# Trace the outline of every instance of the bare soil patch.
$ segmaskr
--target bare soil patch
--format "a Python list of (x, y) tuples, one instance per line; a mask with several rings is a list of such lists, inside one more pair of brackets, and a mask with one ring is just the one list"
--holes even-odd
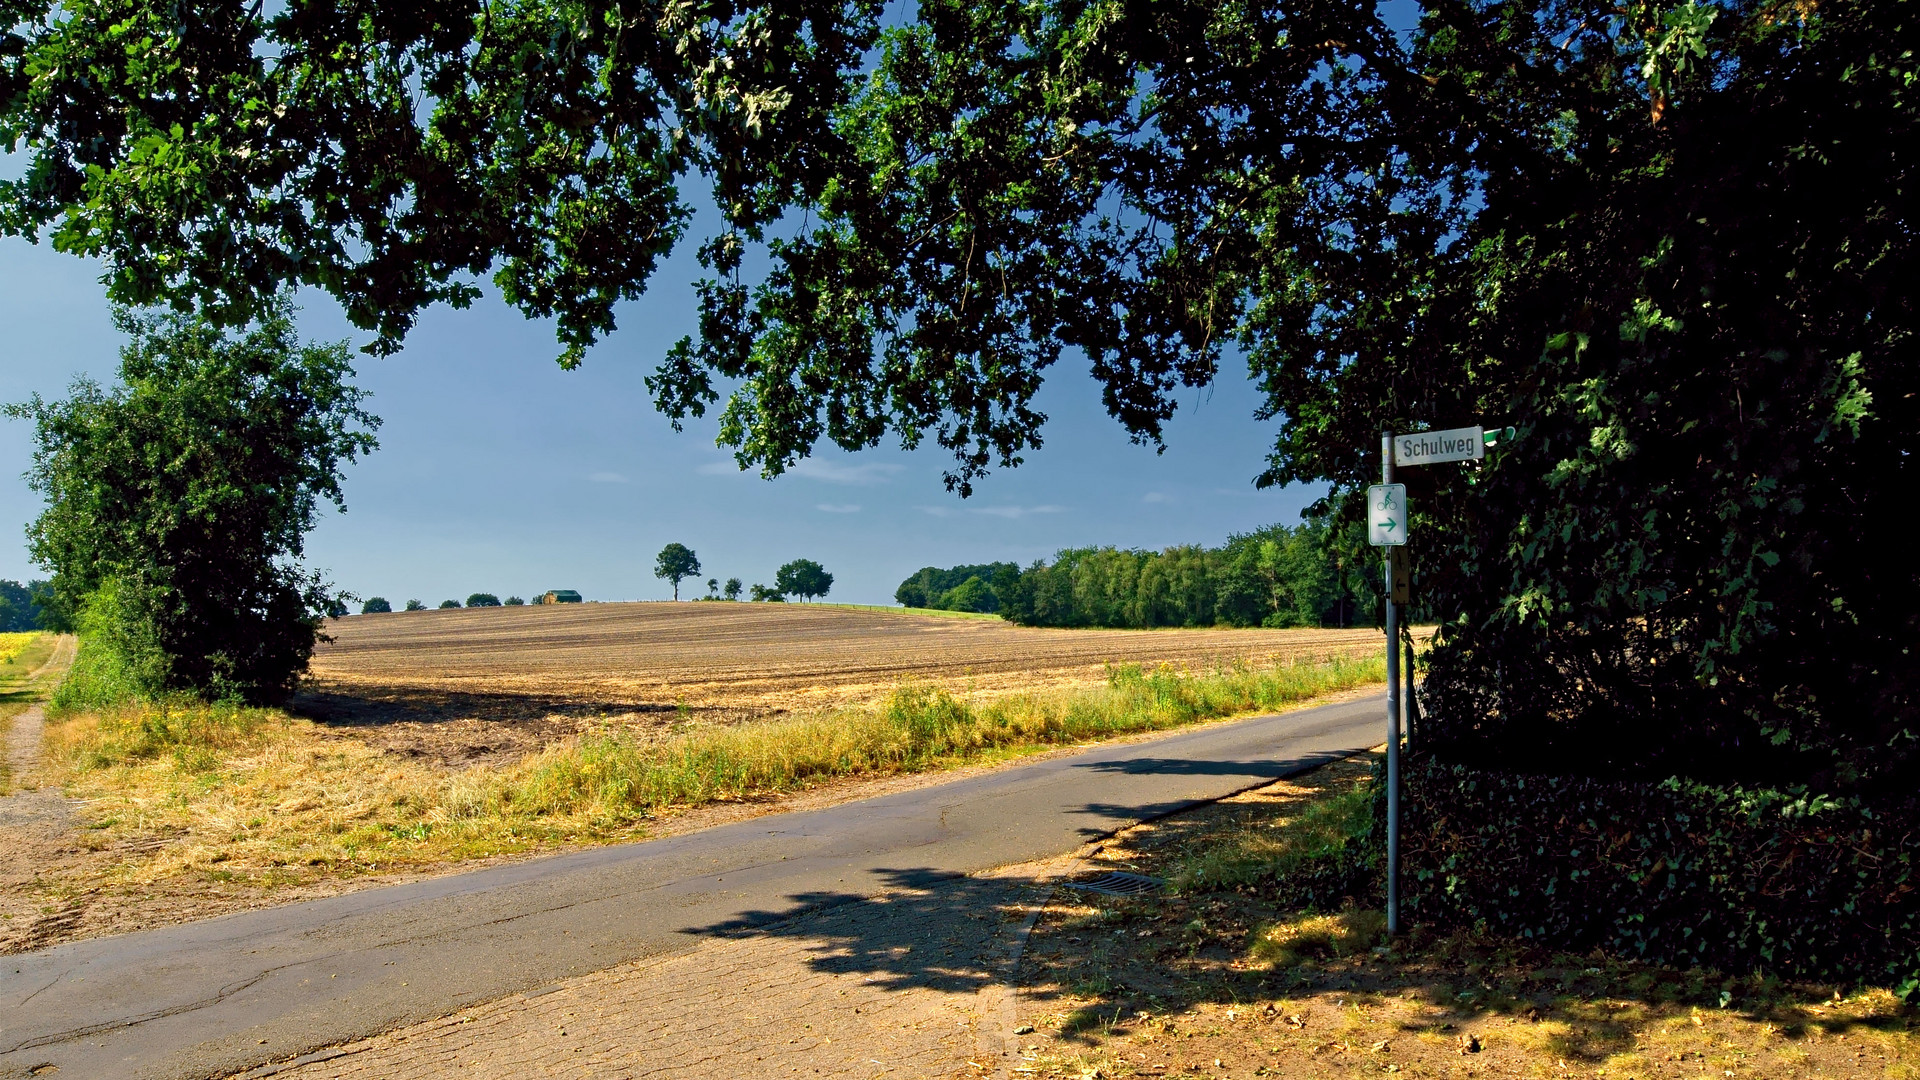
[(795, 604), (643, 602), (385, 613), (332, 620), (295, 710), (396, 755), (456, 768), (477, 761), (511, 760), (589, 728), (617, 725), (638, 732), (667, 732), (691, 723), (730, 722), (874, 702), (906, 682), (935, 684), (975, 697), (1102, 684), (1110, 664), (1168, 665), (1199, 671), (1240, 662), (1261, 666), (1308, 659), (1370, 656), (1381, 647), (1377, 630), (1068, 630), (1025, 628), (994, 620), (968, 620)]

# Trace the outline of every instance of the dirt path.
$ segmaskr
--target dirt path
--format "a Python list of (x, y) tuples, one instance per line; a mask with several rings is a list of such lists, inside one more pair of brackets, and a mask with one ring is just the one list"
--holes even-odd
[[(71, 836), (77, 824), (77, 805), (56, 787), (42, 785), (35, 775), (41, 762), (44, 706), (36, 702), (14, 717), (6, 729), (5, 752), (10, 784), (0, 796), (0, 836), (5, 836), (4, 854), (0, 854), (0, 885), (37, 882), (48, 853), (71, 846)], [(68, 898), (44, 896), (34, 910), (0, 910), (0, 952), (24, 951), (61, 939), (81, 916), (81, 904)], [(64, 634), (51, 655), (23, 681), (29, 686), (70, 664), (76, 652), (75, 639)]]

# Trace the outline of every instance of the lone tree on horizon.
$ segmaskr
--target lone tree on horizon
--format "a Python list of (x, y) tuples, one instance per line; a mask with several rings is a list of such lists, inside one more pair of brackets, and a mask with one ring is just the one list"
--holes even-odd
[(813, 598), (827, 595), (833, 582), (833, 576), (818, 563), (808, 559), (797, 559), (782, 566), (776, 574), (775, 587), (780, 593), (798, 596), (804, 601)]
[(682, 580), (695, 577), (701, 572), (701, 566), (694, 551), (679, 543), (675, 542), (667, 544), (658, 555), (654, 572), (656, 577), (669, 579), (673, 586), (673, 598), (677, 603), (679, 585)]

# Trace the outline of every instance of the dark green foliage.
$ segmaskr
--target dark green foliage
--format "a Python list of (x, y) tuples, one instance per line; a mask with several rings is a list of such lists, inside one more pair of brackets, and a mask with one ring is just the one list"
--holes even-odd
[(776, 574), (775, 589), (779, 594), (799, 596), (803, 601), (827, 595), (833, 583), (833, 576), (818, 563), (808, 559), (796, 559), (780, 567)]
[(461, 601), (449, 599), (441, 602), (438, 606), (441, 609), (456, 609), (462, 607)]
[(969, 577), (961, 584), (941, 595), (931, 606), (941, 609), (962, 612), (990, 612), (998, 607), (997, 595), (978, 575)]
[[(669, 409), (698, 401), (703, 369), (740, 381), (723, 430), (749, 460), (777, 466), (824, 435), (857, 446), (891, 428), (911, 442), (931, 428), (959, 457), (955, 486), (1035, 445), (1041, 418), (1030, 404), (1063, 345), (1086, 352), (1110, 411), (1136, 439), (1155, 443), (1182, 387), (1210, 382), (1226, 347), (1244, 353), (1279, 431), (1261, 483), (1330, 482), (1337, 528), (1358, 518), (1357, 491), (1378, 475), (1379, 432), (1479, 423), (1518, 429), (1483, 465), (1409, 469), (1417, 588), (1444, 628), (1432, 661), (1430, 745), (1452, 758), (1526, 771), (1707, 779), (1864, 792), (1920, 785), (1920, 571), (1887, 553), (1887, 493), (1913, 490), (1920, 430), (1912, 182), (1920, 147), (1920, 22), (1912, 5), (1855, 0), (1804, 6), (1742, 0), (1603, 9), (1573, 3), (1427, 0), (1406, 36), (1374, 5), (1174, 3), (1118, 7), (988, 0), (929, 0), (884, 39), (874, 73), (839, 119), (849, 153), (795, 235), (768, 244), (765, 287), (733, 282), (734, 248), (703, 296), (703, 346), (662, 369)], [(1141, 571), (1124, 553), (1082, 552), (1031, 601), (1042, 622), (1211, 622), (1200, 587), (1174, 583), (1151, 599), (1108, 587)]]
[(777, 589), (754, 583), (751, 587), (750, 597), (753, 602), (785, 602), (785, 596)]
[(726, 599), (735, 601), (739, 600), (742, 593), (743, 585), (741, 579), (734, 577), (728, 579), (725, 585), (724, 592)]
[(38, 611), (37, 618), (41, 629), (70, 634), (77, 628), (77, 613), (73, 607), (54, 587), (52, 581), (29, 581), (27, 588)]
[(405, 604), (404, 610), (409, 611), (416, 611), (427, 610), (426, 605), (417, 599), (409, 599)]
[[(1317, 519), (1296, 527), (1278, 525), (1231, 537), (1223, 548), (1173, 547), (1160, 552), (1106, 548), (1067, 549), (1059, 552), (1051, 564), (1037, 563), (1023, 572), (1009, 563), (944, 571), (927, 567), (903, 584), (895, 597), (917, 596), (927, 582), (945, 582), (966, 571), (969, 578), (924, 606), (964, 610), (992, 610), (1025, 625), (1075, 627), (1371, 625), (1376, 619), (1378, 557), (1347, 530), (1337, 534)], [(992, 570), (991, 586), (974, 571)]]
[[(996, 581), (1016, 579), (1021, 570), (1015, 563), (991, 563), (987, 564), (957, 566), (949, 569), (926, 567), (901, 583), (895, 593), (895, 601), (909, 607), (991, 612), (999, 609), (999, 598), (991, 589)], [(970, 593), (969, 602), (983, 601), (987, 606), (949, 607), (944, 598), (973, 578), (977, 578), (987, 588)]]
[(694, 551), (675, 541), (666, 545), (658, 555), (654, 572), (656, 577), (670, 579), (673, 586), (673, 598), (677, 602), (679, 584), (684, 579), (697, 576), (701, 571), (701, 566)]
[(526, 601), (518, 596), (509, 596), (503, 602), (504, 606), (526, 606)]
[(1409, 873), (1400, 893), (1414, 922), (1485, 926), (1498, 933), (1579, 949), (1595, 947), (1664, 963), (1888, 985), (1909, 998), (1920, 988), (1920, 808), (1911, 797), (1875, 802), (1754, 788), (1714, 787), (1680, 780), (1640, 783), (1518, 775), (1421, 759), (1407, 768), (1401, 848)]
[(717, 578), (711, 578), (706, 582), (707, 592), (706, 599), (713, 600), (719, 600), (719, 582)]
[[(673, 349), (648, 386), (676, 422), (724, 403), (718, 429), (743, 464), (777, 474), (826, 439), (847, 449), (931, 439), (955, 455), (948, 483), (961, 490), (1040, 443), (1036, 396), (1063, 348), (1086, 354), (1108, 410), (1135, 440), (1156, 444), (1184, 388), (1210, 383), (1227, 348), (1245, 356), (1279, 430), (1260, 483), (1329, 482), (1336, 528), (1356, 518), (1355, 492), (1377, 473), (1378, 432), (1482, 422), (1520, 432), (1481, 466), (1410, 469), (1419, 592), (1445, 624), (1431, 675), (1433, 745), (1458, 760), (1649, 779), (1675, 774), (1863, 792), (1920, 785), (1920, 575), (1885, 552), (1886, 493), (1912, 490), (1920, 429), (1912, 213), (1920, 27), (1910, 3), (1642, 2), (1618, 10), (1552, 0), (1423, 0), (1411, 35), (1375, 5), (927, 0), (882, 34), (875, 4), (715, 9), (699, 17), (631, 20), (594, 7), (294, 3), (270, 15), (119, 0), (105, 9), (18, 5), (0, 46), (0, 134), (33, 155), (27, 177), (0, 190), (0, 227), (106, 260), (113, 293), (245, 317), (289, 280), (329, 289), (389, 347), (425, 303), (470, 299), (469, 274), (493, 272), (509, 302), (557, 321), (570, 363), (637, 289), (688, 220), (674, 179), (704, 168), (718, 179), (721, 231), (701, 247), (700, 334)], [(1192, 566), (1130, 617), (1186, 621), (1239, 617), (1216, 588), (1208, 614)], [(1268, 601), (1272, 618), (1305, 617), (1298, 601)]]
[(48, 613), (42, 609), (40, 600), (50, 592), (46, 582), (37, 581), (24, 585), (17, 581), (0, 579), (0, 632), (19, 632), (40, 629), (57, 629), (46, 624)]
[(875, 36), (878, 4), (798, 1), (757, 9), (729, 4), (641, 9), (536, 1), (497, 6), (470, 0), (351, 0), (254, 6), (113, 0), (81, 9), (50, 3), (8, 3), (0, 20), (0, 143), (29, 155), (24, 178), (0, 185), (0, 232), (32, 236), (50, 231), (56, 248), (102, 259), (111, 299), (135, 305), (172, 301), (228, 323), (258, 316), (295, 285), (332, 294), (357, 326), (379, 331), (378, 351), (392, 351), (427, 304), (467, 305), (480, 294), (472, 280), (488, 274), (507, 300), (531, 318), (554, 318), (566, 365), (614, 326), (613, 306), (641, 293), (658, 259), (679, 239), (692, 213), (676, 184), (702, 172), (730, 225), (756, 235), (795, 195), (822, 183), (817, 157), (837, 141), (825, 123)]
[(470, 608), (502, 606), (500, 600), (495, 594), (485, 593), (475, 593), (466, 598), (465, 607)]
[(297, 563), (321, 500), (343, 507), (339, 470), (377, 445), (368, 430), (379, 422), (362, 409), (344, 345), (299, 345), (289, 307), (280, 303), (254, 329), (231, 337), (197, 319), (116, 314), (117, 325), (132, 339), (121, 353), (120, 385), (109, 391), (80, 379), (66, 401), (9, 406), (8, 414), (34, 420), (37, 446), (29, 481), (49, 505), (28, 531), (34, 559), (54, 571), (54, 592), (102, 642), (126, 649), (123, 661), (143, 695), (181, 691), (260, 704), (283, 698), (305, 668), (319, 632), (316, 616), (345, 609), (324, 584)]
[(362, 604), (361, 614), (381, 613), (390, 613), (393, 609), (387, 598), (375, 596), (368, 599)]

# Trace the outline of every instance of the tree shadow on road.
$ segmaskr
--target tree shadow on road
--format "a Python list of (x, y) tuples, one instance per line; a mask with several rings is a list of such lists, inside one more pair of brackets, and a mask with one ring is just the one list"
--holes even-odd
[[(1365, 899), (1325, 913), (1282, 910), (1256, 881), (1121, 898), (1060, 888), (1060, 880), (1019, 873), (965, 877), (911, 867), (888, 872), (881, 897), (822, 891), (788, 897), (798, 907), (754, 912), (687, 932), (714, 937), (764, 936), (798, 942), (814, 972), (849, 975), (888, 990), (930, 989), (966, 996), (998, 986), (1017, 992), (1018, 1048), (1036, 1073), (1131, 1075), (1211, 1074), (1316, 1077), (1397, 1071), (1431, 1075), (1522, 1073), (1676, 1078), (1729, 1069), (1761, 1075), (1817, 1073), (1846, 1078), (1920, 1076), (1920, 1021), (1886, 993), (1653, 966), (1599, 953), (1570, 954), (1492, 935), (1417, 928), (1393, 942), (1383, 938), (1381, 916)], [(1112, 869), (1178, 879), (1184, 861), (1220, 843), (1240, 843), (1280, 825), (1331, 784), (1363, 782), (1369, 762), (1363, 757), (1290, 783), (1199, 808), (1169, 802), (1166, 815), (1105, 841), (1084, 876)], [(1128, 818), (1157, 808), (1089, 807)], [(1018, 948), (1038, 905), (1043, 905), (1031, 938)]]
[[(810, 968), (829, 975), (862, 974), (866, 983), (889, 989), (927, 988), (954, 994), (971, 994), (1010, 977), (1014, 944), (1035, 907), (1051, 891), (1051, 884), (1029, 875), (965, 876), (920, 867), (883, 871), (885, 891), (875, 897), (827, 891), (789, 895), (794, 908), (752, 911), (719, 923), (685, 928), (684, 933), (720, 938), (761, 937), (809, 941)], [(799, 916), (788, 914), (797, 907), (805, 910)]]

